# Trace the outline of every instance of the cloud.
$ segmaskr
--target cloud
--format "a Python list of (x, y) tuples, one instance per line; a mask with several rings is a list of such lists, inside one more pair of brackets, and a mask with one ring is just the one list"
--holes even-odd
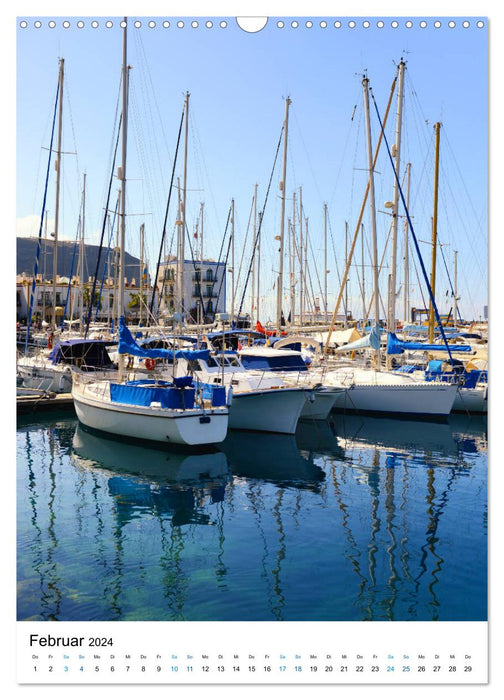
[[(38, 237), (40, 225), (40, 215), (29, 215), (24, 217), (18, 217), (16, 220), (16, 237)], [(99, 245), (101, 234), (100, 230), (86, 232), (85, 237), (85, 243), (90, 244)], [(49, 218), (47, 222), (47, 228), (45, 221), (42, 236), (49, 239), (55, 227), (55, 222), (54, 218)], [(58, 237), (61, 240), (75, 240), (75, 234), (70, 236), (60, 233)]]
[[(16, 219), (16, 237), (35, 237), (39, 235), (40, 221), (40, 216), (34, 215), (30, 215)], [(54, 219), (49, 219), (47, 222), (47, 228), (48, 236), (54, 229)], [(43, 234), (45, 238), (45, 222), (44, 224)]]

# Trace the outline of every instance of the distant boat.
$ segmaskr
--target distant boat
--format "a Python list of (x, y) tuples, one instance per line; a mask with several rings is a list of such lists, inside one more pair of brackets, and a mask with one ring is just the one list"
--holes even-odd
[[(336, 369), (332, 369), (313, 363), (309, 368), (305, 366), (307, 381), (319, 386), (314, 392), (317, 401), (327, 401), (331, 403), (331, 410), (393, 415), (412, 416), (432, 418), (449, 415), (456, 395), (456, 387), (445, 386), (392, 372), (381, 372), (366, 368), (360, 368), (350, 361), (347, 366)], [(269, 367), (280, 373), (294, 375), (302, 371), (303, 360), (299, 351), (251, 346), (240, 351), (240, 357), (246, 367), (258, 369)]]
[(354, 366), (350, 365), (326, 373), (324, 381), (345, 388), (345, 393), (337, 395), (333, 409), (339, 411), (388, 415), (413, 416), (420, 418), (430, 418), (445, 417), (450, 415), (458, 388), (454, 385), (422, 381), (415, 377), (394, 372), (380, 371)]
[(32, 356), (24, 356), (18, 359), (17, 364), (18, 375), (22, 381), (22, 387), (38, 390), (43, 392), (70, 393), (72, 385), (71, 367), (76, 367), (84, 371), (116, 369), (116, 365), (112, 361), (108, 353), (107, 347), (112, 345), (112, 342), (83, 338), (63, 341), (59, 343), (52, 349), (46, 349), (39, 354)]

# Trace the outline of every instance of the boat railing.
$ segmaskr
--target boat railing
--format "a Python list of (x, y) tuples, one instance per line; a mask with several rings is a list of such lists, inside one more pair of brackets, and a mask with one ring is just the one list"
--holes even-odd
[(350, 387), (354, 382), (354, 367), (343, 367), (332, 369), (330, 373), (331, 383), (339, 384), (344, 387)]

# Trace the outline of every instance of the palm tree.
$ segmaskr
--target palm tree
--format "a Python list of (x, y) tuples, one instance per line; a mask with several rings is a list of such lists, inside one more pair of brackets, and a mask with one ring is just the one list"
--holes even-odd
[(127, 306), (130, 309), (138, 309), (141, 304), (145, 305), (147, 300), (145, 295), (137, 293), (130, 293), (130, 300)]

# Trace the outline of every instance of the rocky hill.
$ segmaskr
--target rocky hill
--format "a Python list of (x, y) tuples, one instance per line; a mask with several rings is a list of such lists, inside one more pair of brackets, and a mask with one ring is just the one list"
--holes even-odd
[[(16, 249), (16, 268), (17, 274), (26, 274), (31, 276), (33, 274), (38, 241), (37, 237), (18, 237)], [(69, 277), (71, 273), (76, 276), (78, 269), (78, 251), (73, 241), (58, 241), (57, 266), (57, 275)], [(53, 257), (54, 243), (52, 239), (42, 239), (38, 272), (43, 275), (44, 279), (52, 279), (53, 271)], [(84, 280), (95, 275), (99, 249), (97, 245), (85, 244)], [(126, 273), (128, 280), (135, 277), (137, 284), (140, 277), (140, 263), (139, 259), (126, 253), (125, 257)], [(100, 260), (100, 267), (98, 278), (102, 278), (107, 252), (103, 249)], [(109, 275), (113, 275), (114, 252), (110, 251), (108, 261), (111, 265)]]

